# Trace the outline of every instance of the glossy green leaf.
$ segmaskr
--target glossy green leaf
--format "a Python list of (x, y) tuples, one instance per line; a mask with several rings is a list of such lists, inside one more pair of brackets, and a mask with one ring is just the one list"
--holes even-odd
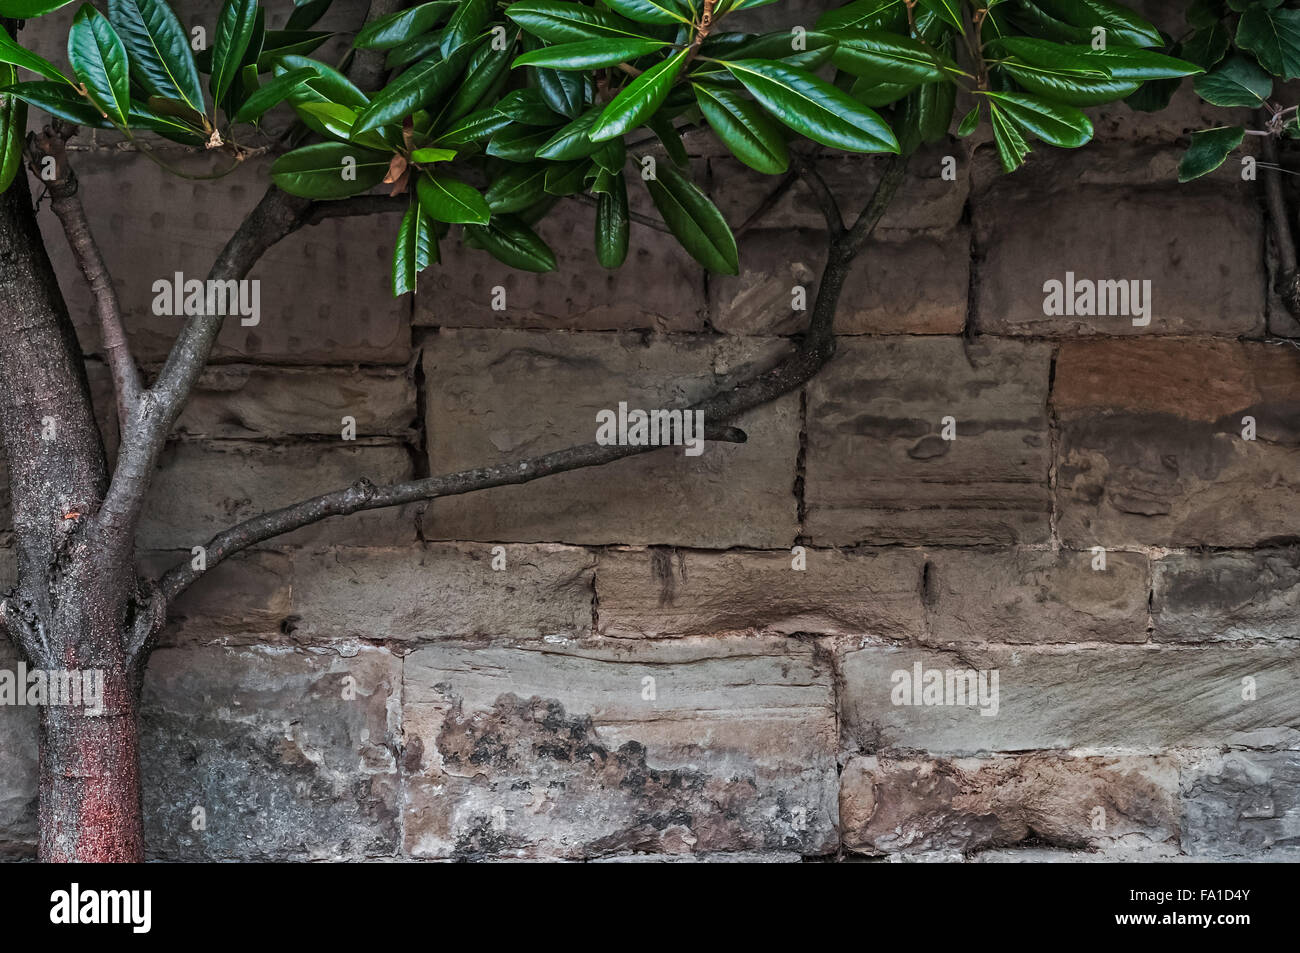
[(195, 147), (204, 146), (208, 137), (200, 129), (176, 116), (158, 112), (133, 101), (128, 116), (128, 123), (132, 128), (149, 130), (172, 141)]
[(1022, 165), (1030, 150), (1022, 134), (995, 102), (990, 102), (990, 118), (993, 131), (995, 144), (1003, 170), (1008, 173), (1014, 171)]
[(892, 131), (876, 113), (841, 90), (813, 75), (782, 64), (758, 60), (744, 60), (725, 64), (727, 68), (769, 112), (795, 131), (823, 145), (859, 152), (898, 152), (899, 145)]
[(450, 145), (462, 145), (486, 139), (509, 126), (513, 120), (493, 109), (488, 108), (471, 114), (454, 121), (438, 133), (437, 141)]
[(260, 53), (256, 60), (259, 72), (270, 71), (277, 62), (291, 55), (307, 55), (328, 40), (333, 34), (326, 31), (284, 31), (266, 30)]
[(475, 245), (485, 250), (502, 262), (517, 269), (534, 272), (547, 272), (555, 270), (556, 262), (554, 254), (544, 241), (522, 221), (511, 215), (493, 216), (491, 223), (486, 226), (467, 225), (465, 231), (467, 238), (472, 239)]
[(717, 52), (707, 54), (718, 59), (756, 59), (775, 60), (813, 73), (830, 60), (837, 47), (836, 37), (826, 32), (796, 32), (788, 30), (752, 36), (741, 34), (732, 34), (730, 38), (719, 37), (709, 47)]
[(1273, 87), (1272, 79), (1254, 63), (1240, 55), (1232, 55), (1210, 72), (1197, 78), (1194, 83), (1194, 89), (1202, 99), (1214, 105), (1228, 107), (1244, 106), (1258, 108), (1271, 96)]
[(873, 108), (879, 108), (894, 104), (917, 88), (915, 84), (900, 84), (881, 82), (856, 77), (848, 92), (856, 101)]
[(339, 71), (328, 65), (305, 56), (289, 54), (280, 58), (276, 66), (276, 72), (305, 68), (311, 69), (315, 75), (307, 81), (303, 87), (295, 90), (292, 101), (326, 101), (335, 102), (356, 109), (364, 108), (369, 102), (369, 98)]
[(1192, 134), (1189, 148), (1180, 161), (1178, 169), (1178, 178), (1180, 182), (1186, 182), (1212, 172), (1221, 166), (1229, 154), (1244, 141), (1245, 131), (1242, 126), (1232, 126), (1199, 131)]
[(416, 291), (419, 272), (439, 260), (438, 242), (433, 221), (423, 209), (419, 201), (415, 198), (410, 204), (400, 225), (393, 258), (392, 283), (394, 297)]
[(260, 87), (246, 99), (234, 116), (232, 121), (236, 123), (248, 123), (256, 121), (269, 110), (288, 98), (295, 90), (309, 79), (317, 75), (313, 69), (302, 67), (279, 74)]
[(11, 64), (36, 73), (52, 81), (70, 83), (70, 79), (63, 75), (61, 71), (51, 63), (38, 55), (27, 50), (17, 43), (4, 28), (0, 25), (0, 63)]
[(856, 0), (846, 5), (823, 13), (816, 22), (815, 29), (824, 31), (845, 28), (890, 29), (905, 25), (907, 21), (906, 8), (904, 0)]
[(547, 169), (545, 165), (512, 167), (495, 179), (483, 195), (492, 213), (516, 212), (529, 207), (545, 196), (544, 186)]
[(928, 11), (943, 22), (956, 28), (959, 32), (963, 30), (963, 25), (960, 0), (917, 0), (919, 7), (923, 10)]
[(837, 44), (832, 60), (838, 68), (852, 75), (886, 82), (915, 84), (937, 82), (961, 75), (962, 71), (950, 58), (913, 39), (878, 31), (853, 30), (834, 33)]
[(1252, 6), (1239, 19), (1235, 40), (1238, 47), (1254, 54), (1259, 63), (1267, 72), (1287, 80), (1300, 77), (1300, 9), (1281, 8), (1269, 9), (1267, 4)]
[(209, 88), (215, 102), (222, 103), (242, 62), (255, 28), (258, 5), (256, 0), (225, 0), (218, 18), (214, 40)]
[[(488, 155), (517, 163), (530, 163), (540, 157), (540, 151), (552, 135), (550, 130), (520, 125), (511, 125), (494, 134), (486, 149)], [(592, 143), (592, 151), (598, 144)]]
[(117, 125), (125, 128), (130, 107), (130, 79), (129, 64), (125, 47), (107, 19), (88, 3), (79, 8), (68, 33), (68, 57), (76, 78), (82, 83), (91, 102)]
[(963, 118), (957, 129), (957, 136), (964, 138), (972, 134), (978, 126), (981, 114), (981, 110), (978, 102)]
[(672, 121), (662, 112), (648, 120), (647, 125), (655, 134), (663, 146), (666, 153), (672, 162), (681, 168), (686, 169), (690, 167), (690, 158), (682, 140), (681, 133), (674, 127)]
[(478, 107), (490, 105), (499, 96), (491, 94), (500, 88), (509, 68), (514, 52), (512, 44), (507, 44), (505, 49), (496, 49), (490, 40), (484, 39), (471, 53), (465, 69), (465, 75), (447, 107), (444, 114), (447, 119), (452, 120), (475, 111)]
[(462, 46), (448, 58), (434, 62), (426, 61), (416, 64), (379, 92), (358, 117), (357, 131), (364, 131), (401, 120), (417, 111), (433, 104), (459, 77), (469, 55), (469, 48)]
[(546, 141), (537, 152), (538, 157), (560, 161), (579, 159), (591, 155), (600, 145), (591, 139), (589, 132), (601, 113), (601, 107), (596, 106), (563, 127)]
[(628, 197), (625, 176), (620, 172), (609, 177), (609, 187), (598, 194), (595, 222), (595, 248), (598, 262), (608, 270), (621, 266), (626, 259), (629, 241), (629, 219)]
[(1011, 60), (1003, 63), (1000, 70), (1013, 78), (1017, 84), (1028, 91), (1071, 106), (1088, 106), (1118, 101), (1130, 95), (1140, 87), (1140, 81), (1109, 78), (1095, 79), (1072, 73), (1063, 73), (1052, 68), (1036, 67)]
[[(0, 193), (6, 192), (22, 168), (27, 126), (28, 104), (15, 96), (0, 96)], [(17, 75), (15, 68), (11, 65), (0, 66), (0, 86), (9, 86), (15, 82)]]
[(0, 18), (19, 20), (33, 19), (58, 9), (68, 4), (72, 0), (0, 0)]
[(341, 198), (367, 191), (382, 181), (390, 166), (390, 156), (347, 143), (328, 142), (310, 145), (291, 151), (277, 158), (271, 167), (271, 179), (284, 191), (294, 195), (317, 199)]
[(661, 162), (654, 177), (646, 182), (652, 200), (672, 234), (695, 259), (712, 271), (733, 275), (738, 273), (738, 252), (734, 237), (721, 212), (692, 182), (674, 168)]
[(1093, 137), (1093, 125), (1086, 115), (1074, 107), (1053, 102), (1038, 96), (1021, 93), (988, 92), (986, 95), (996, 103), (1019, 129), (1026, 130), (1048, 144), (1064, 148), (1076, 148), (1085, 144)]
[(66, 84), (42, 80), (15, 84), (3, 90), (56, 117), (91, 128), (109, 128), (111, 125), (88, 99)]
[(561, 70), (580, 70), (618, 65), (629, 62), (667, 46), (666, 42), (649, 39), (611, 37), (549, 46), (523, 54), (516, 59), (513, 65), (517, 67), (526, 65), (546, 67)]
[(486, 224), (490, 217), (490, 209), (482, 194), (468, 184), (446, 176), (438, 176), (427, 172), (417, 180), (417, 190), (420, 203), (429, 216), (439, 221), (453, 224), (462, 223)]
[(1163, 38), (1155, 27), (1128, 8), (1110, 0), (1036, 0), (1027, 6), (1039, 8), (1050, 17), (1086, 32), (1089, 40), (1095, 27), (1104, 28), (1107, 46), (1124, 45), (1144, 47), (1157, 47), (1163, 45)]
[(950, 83), (924, 84), (905, 99), (894, 119), (902, 154), (911, 154), (923, 144), (939, 142), (947, 135), (950, 126), (956, 95), (956, 88)]
[(693, 87), (703, 116), (718, 137), (737, 159), (760, 172), (778, 175), (789, 168), (789, 152), (780, 127), (757, 105), (734, 91), (710, 84), (694, 83)]
[(391, 49), (427, 32), (449, 15), (457, 5), (453, 0), (436, 0), (381, 17), (367, 24), (358, 33), (353, 44), (358, 49)]
[(203, 88), (188, 35), (165, 0), (108, 0), (108, 18), (125, 45), (131, 59), (131, 73), (144, 88), (156, 95), (184, 103), (199, 114), (204, 111)]
[(657, 63), (632, 80), (604, 109), (590, 131), (591, 139), (600, 141), (622, 135), (646, 120), (662, 105), (688, 54), (688, 49), (683, 49), (672, 56)]
[(440, 47), (444, 58), (477, 39), (479, 34), (491, 16), (494, 4), (493, 0), (460, 0), (441, 36)]
[(452, 149), (432, 147), (426, 147), (412, 150), (410, 160), (417, 163), (434, 163), (454, 160), (458, 152)]
[(500, 98), (493, 108), (504, 116), (522, 124), (540, 126), (554, 126), (563, 122), (562, 117), (547, 106), (539, 90), (535, 88), (514, 89)]
[(587, 171), (591, 163), (585, 159), (564, 163), (550, 163), (547, 168), (544, 185), (545, 192), (557, 196), (565, 196), (575, 194), (583, 189)]
[(435, 51), (440, 51), (441, 35), (437, 31), (417, 36), (390, 49), (385, 59), (385, 64), (388, 69), (398, 69), (424, 58)]
[(619, 37), (647, 38), (645, 33), (629, 20), (615, 14), (562, 0), (523, 0), (507, 7), (504, 14), (535, 36), (554, 43), (575, 42), (588, 39)]
[(626, 18), (639, 23), (658, 24), (691, 23), (691, 14), (688, 6), (675, 0), (605, 0), (609, 7)]

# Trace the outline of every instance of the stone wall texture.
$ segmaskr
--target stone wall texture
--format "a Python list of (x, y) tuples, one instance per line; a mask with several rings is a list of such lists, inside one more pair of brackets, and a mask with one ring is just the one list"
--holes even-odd
[[(1229, 166), (1192, 186), (1176, 184), (1177, 136), (1210, 123), (1187, 91), (1157, 117), (1116, 106), (1095, 110), (1097, 143), (1076, 153), (1042, 150), (1015, 176), (1000, 176), (987, 144), (947, 141), (917, 156), (896, 202), (845, 287), (834, 362), (804, 388), (739, 419), (749, 443), (709, 445), (701, 457), (671, 449), (534, 483), (321, 523), (217, 566), (180, 601), (146, 676), (143, 737), (147, 841), (151, 857), (194, 860), (735, 859), (1300, 859), (1300, 339), (1269, 290), (1268, 242), (1257, 193)], [(597, 409), (663, 406), (702, 395), (727, 376), (776, 361), (807, 322), (791, 289), (814, 289), (824, 255), (820, 214), (797, 186), (742, 235), (739, 276), (705, 276), (665, 234), (634, 224), (627, 266), (605, 273), (590, 252), (591, 208), (562, 204), (543, 231), (561, 254), (558, 272), (521, 275), (450, 241), (416, 297), (392, 300), (385, 277), (396, 221), (347, 218), (300, 231), (264, 259), (260, 326), (232, 322), (167, 452), (139, 539), (145, 565), (165, 569), (231, 521), (362, 478), (385, 482), (510, 461), (593, 439)], [(151, 282), (177, 271), (199, 275), (266, 181), (260, 163), (216, 184), (178, 181), (139, 155), (85, 144), (74, 158), (142, 359), (157, 364), (177, 327), (149, 312)], [(0, 856), (33, 853), (36, 759), (32, 711), (0, 708)], [(1043, 283), (1078, 278), (1150, 280), (1152, 320), (1044, 316)], [(734, 226), (759, 208), (777, 181), (749, 173), (706, 136), (689, 137), (697, 172)], [(48, 210), (43, 224), (86, 349), (108, 440), (114, 441), (110, 390), (86, 292)], [(875, 160), (831, 154), (820, 165), (845, 207), (863, 205), (880, 171)], [(1140, 4), (1171, 32), (1178, 3)], [(191, 19), (212, 18), (212, 4), (188, 5)], [(343, 417), (356, 419), (356, 440), (340, 439)], [(0, 585), (13, 571), (0, 547)]]

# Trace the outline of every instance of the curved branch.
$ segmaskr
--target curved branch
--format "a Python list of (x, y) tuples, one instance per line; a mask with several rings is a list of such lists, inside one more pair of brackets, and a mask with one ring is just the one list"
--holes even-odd
[[(521, 484), (562, 472), (602, 465), (661, 448), (650, 446), (604, 445), (589, 443), (519, 461), (379, 487), (366, 480), (247, 520), (213, 537), (205, 548), (205, 570), (198, 571), (185, 561), (162, 575), (159, 589), (169, 602), (207, 571), (238, 551), (330, 517), (457, 495), (500, 486)], [(839, 297), (852, 262), (902, 181), (906, 159), (893, 156), (869, 203), (853, 227), (858, 240), (850, 241), (849, 235), (833, 235), (807, 332), (793, 353), (770, 369), (683, 409), (702, 412), (707, 422), (706, 439), (743, 441), (743, 434), (720, 424), (807, 384), (833, 356), (835, 348), (833, 325)]]

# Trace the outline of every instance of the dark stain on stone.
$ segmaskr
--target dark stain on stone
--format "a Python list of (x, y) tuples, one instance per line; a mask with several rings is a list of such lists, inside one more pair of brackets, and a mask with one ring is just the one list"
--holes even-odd
[(946, 455), (950, 451), (951, 441), (944, 440), (938, 435), (931, 434), (924, 437), (906, 452), (911, 459), (923, 460), (932, 459)]

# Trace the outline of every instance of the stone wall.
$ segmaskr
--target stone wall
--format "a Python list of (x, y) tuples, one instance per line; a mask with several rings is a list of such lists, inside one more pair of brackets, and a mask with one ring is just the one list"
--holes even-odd
[[(986, 143), (947, 142), (917, 157), (903, 190), (845, 289), (835, 361), (805, 388), (740, 419), (748, 444), (710, 445), (699, 458), (667, 451), (521, 486), (321, 523), (217, 567), (182, 599), (147, 673), (143, 748), (148, 851), (160, 859), (810, 858), (1049, 859), (1294, 858), (1300, 838), (1300, 352), (1296, 325), (1269, 293), (1267, 240), (1257, 195), (1232, 166), (1188, 187), (1174, 181), (1179, 133), (1219, 122), (1185, 89), (1165, 114), (1096, 109), (1097, 143), (1079, 152), (1037, 151), (1027, 168), (1003, 178)], [(558, 272), (514, 274), (451, 242), (415, 299), (392, 300), (385, 285), (395, 220), (350, 218), (303, 230), (265, 256), (259, 326), (227, 322), (216, 357), (168, 450), (139, 540), (147, 565), (162, 569), (233, 520), (364, 477), (384, 482), (514, 459), (592, 439), (596, 409), (659, 406), (706, 393), (723, 375), (776, 360), (807, 320), (791, 307), (793, 286), (814, 288), (824, 252), (816, 207), (795, 188), (742, 237), (742, 274), (707, 278), (666, 235), (635, 225), (628, 265), (605, 273), (590, 252), (591, 208), (561, 204), (542, 230), (560, 255)], [(176, 324), (150, 314), (151, 282), (177, 271), (198, 275), (263, 188), (262, 163), (215, 184), (178, 181), (134, 153), (92, 149), (74, 154), (95, 228), (117, 280), (138, 354), (159, 362)], [(0, 852), (23, 857), (33, 850), (36, 757), (31, 709), (0, 709)], [(1042, 283), (1066, 275), (1151, 280), (1153, 319), (1044, 317)], [(747, 219), (776, 182), (747, 172), (705, 136), (689, 139), (697, 172), (733, 225)], [(917, 668), (997, 674), (996, 704), (898, 706), (895, 691)], [(47, 210), (42, 220), (86, 348), (107, 433), (113, 412), (88, 301)], [(832, 155), (821, 166), (845, 206), (862, 205), (880, 168), (872, 160)], [(1168, 30), (1179, 5), (1160, 1), (1144, 6)], [(356, 418), (356, 440), (340, 440), (341, 417)], [(506, 288), (507, 310), (491, 309), (493, 286)]]

